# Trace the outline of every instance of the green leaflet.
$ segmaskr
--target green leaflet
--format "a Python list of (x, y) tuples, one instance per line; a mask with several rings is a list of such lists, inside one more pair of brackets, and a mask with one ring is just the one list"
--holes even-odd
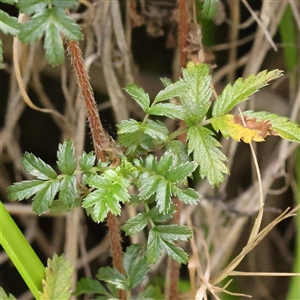
[(179, 263), (187, 263), (188, 259), (188, 256), (185, 251), (172, 242), (180, 240), (186, 241), (192, 237), (192, 230), (186, 226), (172, 225), (158, 225), (151, 229), (149, 235), (148, 239), (146, 256), (149, 263), (156, 263), (161, 255), (163, 248), (167, 253), (172, 258)]
[(11, 294), (6, 295), (8, 294), (6, 294), (2, 287), (0, 287), (0, 299), (5, 300), (16, 300), (16, 298)]
[[(149, 155), (144, 162), (141, 160), (135, 160), (134, 162), (137, 168), (140, 172), (140, 175), (138, 179), (138, 186), (140, 190), (139, 197), (146, 200), (155, 195), (156, 204), (160, 213), (167, 213), (170, 209), (172, 204), (171, 197), (175, 195), (182, 196), (184, 192), (176, 186), (186, 179), (196, 169), (197, 165), (193, 162), (187, 162), (178, 166), (174, 166), (173, 155), (172, 151), (166, 151), (159, 161), (153, 156)], [(188, 194), (182, 198), (190, 204), (195, 204), (199, 197), (198, 193), (194, 192)]]
[(121, 227), (124, 232), (125, 230), (125, 234), (128, 235), (133, 235), (139, 232), (144, 229), (147, 225), (149, 221), (149, 215), (146, 213), (139, 213), (134, 217), (126, 221), (126, 223)]
[(45, 279), (43, 282), (43, 291), (40, 297), (41, 300), (52, 299), (69, 299), (71, 295), (71, 291), (72, 279), (73, 268), (68, 260), (63, 256), (58, 257), (55, 253), (52, 260), (48, 259), (47, 266), (45, 272)]
[(263, 111), (255, 112), (250, 110), (248, 111), (243, 112), (243, 116), (245, 116), (258, 119), (256, 120), (259, 121), (268, 121), (272, 122), (271, 129), (278, 133), (279, 136), (287, 140), (300, 143), (300, 128), (299, 124), (296, 123), (291, 121), (288, 117), (278, 116), (278, 115)]
[(144, 280), (146, 275), (149, 270), (149, 266), (144, 255), (143, 255), (141, 246), (137, 245), (132, 245), (127, 247), (123, 257), (123, 261), (124, 269), (126, 274), (124, 275), (115, 269), (108, 267), (103, 267), (98, 270), (97, 278), (113, 285), (117, 288), (120, 289), (129, 291), (140, 284)]
[(153, 105), (147, 110), (148, 114), (153, 115), (165, 116), (174, 119), (183, 119), (184, 117), (185, 111), (182, 106), (173, 104), (171, 103), (159, 103), (154, 105)]
[(121, 211), (121, 206), (119, 202), (125, 202), (130, 200), (130, 196), (127, 190), (129, 185), (129, 181), (118, 173), (122, 171), (118, 168), (115, 170), (108, 169), (101, 175), (91, 175), (87, 180), (88, 184), (92, 187), (96, 189), (85, 197), (83, 201), (82, 205), (85, 209), (92, 208), (91, 216), (95, 222), (102, 222), (106, 217), (109, 211), (110, 212), (115, 215), (119, 215)]
[(223, 91), (219, 96), (214, 103), (212, 114), (213, 117), (218, 117), (223, 115), (227, 113), (232, 109), (238, 104), (246, 100), (253, 94), (263, 87), (267, 85), (270, 81), (278, 78), (282, 76), (282, 71), (278, 70), (274, 70), (269, 72), (263, 71), (257, 74), (252, 74), (245, 79), (241, 78), (237, 79), (233, 85), (227, 84)]
[(229, 172), (227, 168), (223, 162), (227, 160), (226, 156), (218, 149), (222, 145), (212, 136), (213, 132), (206, 128), (202, 127), (192, 127), (188, 129), (187, 139), (188, 137), (188, 148), (189, 154), (193, 152), (193, 158), (195, 162), (199, 164), (200, 174), (201, 178), (207, 177), (208, 180), (212, 186), (217, 185), (225, 179), (223, 174), (227, 174)]
[(73, 141), (64, 141), (64, 143), (63, 144), (59, 144), (57, 154), (57, 160), (58, 158), (57, 164), (62, 173), (65, 174), (72, 175), (74, 172), (76, 168), (75, 150)]
[(75, 195), (77, 190), (76, 185), (76, 176), (74, 175), (66, 175), (61, 182), (59, 196), (59, 200), (64, 204), (70, 207), (73, 207), (74, 205), (75, 199)]
[(80, 28), (73, 19), (67, 16), (64, 8), (56, 7), (40, 9), (44, 6), (44, 3), (38, 5), (30, 12), (36, 11), (31, 20), (24, 25), (19, 34), (19, 39), (24, 43), (31, 43), (40, 38), (45, 34), (44, 47), (46, 51), (46, 57), (51, 64), (54, 65), (61, 63), (64, 57), (64, 53), (63, 42), (60, 33), (63, 33), (68, 39), (78, 41), (83, 38)]
[(1, 10), (0, 11), (0, 27), (1, 31), (5, 34), (9, 34), (13, 36), (16, 36), (19, 32), (21, 30), (22, 26), (19, 22), (18, 24), (18, 19), (15, 17), (10, 16), (10, 15), (5, 12)]
[(204, 18), (210, 19), (214, 17), (217, 11), (218, 5), (218, 0), (204, 0), (203, 7), (202, 6), (202, 11), (201, 13)]
[(95, 156), (93, 151), (92, 151), (87, 154), (88, 153), (84, 152), (83, 153), (79, 158), (79, 165), (82, 171), (89, 172), (94, 165), (96, 160), (96, 156)]
[(57, 178), (57, 174), (52, 167), (47, 164), (42, 160), (38, 158), (33, 154), (26, 152), (23, 157), (21, 162), (23, 167), (27, 173), (36, 177), (43, 180), (53, 179)]
[(180, 102), (186, 112), (183, 119), (188, 126), (192, 126), (202, 121), (206, 114), (211, 104), (210, 99), (212, 92), (212, 90), (210, 86), (211, 78), (209, 75), (209, 67), (204, 64), (195, 65), (193, 62), (189, 62), (186, 69), (182, 69), (183, 78), (189, 88), (185, 94), (180, 97)]
[(167, 85), (164, 89), (159, 92), (155, 98), (153, 103), (155, 104), (172, 98), (180, 96), (187, 92), (188, 88), (189, 88), (185, 81), (184, 81), (180, 79), (174, 83), (171, 83)]
[(76, 290), (74, 294), (77, 296), (84, 294), (101, 294), (106, 296), (112, 298), (112, 295), (108, 293), (108, 292), (105, 288), (99, 281), (100, 280), (96, 280), (89, 278), (82, 278), (77, 282), (76, 289)]
[(136, 84), (132, 84), (123, 89), (140, 105), (144, 112), (147, 112), (148, 108), (149, 108), (150, 102), (149, 94), (145, 92), (142, 88), (135, 85)]

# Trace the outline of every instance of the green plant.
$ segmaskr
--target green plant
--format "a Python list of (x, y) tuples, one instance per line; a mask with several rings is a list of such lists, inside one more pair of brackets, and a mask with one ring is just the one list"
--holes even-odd
[[(53, 213), (67, 212), (81, 205), (95, 222), (103, 222), (106, 218), (110, 219), (109, 224), (115, 220), (112, 216), (120, 216), (122, 204), (139, 206), (141, 211), (134, 217), (126, 221), (122, 228), (126, 235), (132, 235), (144, 231), (147, 236), (147, 245), (130, 245), (122, 257), (114, 261), (115, 268), (104, 267), (99, 270), (97, 278), (110, 284), (108, 290), (98, 282), (89, 279), (80, 281), (76, 293), (91, 292), (99, 294), (105, 298), (116, 297), (131, 299), (132, 290), (142, 282), (150, 268), (161, 256), (164, 251), (174, 260), (180, 263), (188, 263), (189, 258), (185, 250), (178, 243), (192, 238), (192, 229), (186, 226), (170, 223), (177, 209), (173, 197), (188, 205), (196, 205), (200, 196), (188, 183), (196, 173), (203, 179), (207, 178), (211, 186), (218, 186), (229, 172), (225, 163), (227, 158), (220, 150), (221, 145), (215, 135), (219, 130), (225, 138), (230, 137), (238, 141), (242, 140), (247, 143), (263, 141), (267, 135), (276, 135), (293, 142), (300, 142), (300, 129), (298, 125), (287, 118), (265, 112), (248, 111), (230, 114), (231, 110), (261, 88), (282, 75), (281, 71), (264, 71), (227, 85), (221, 94), (216, 98), (212, 97), (211, 79), (209, 66), (205, 64), (188, 63), (186, 68), (182, 70), (182, 77), (172, 84), (168, 79), (162, 79), (165, 88), (158, 93), (152, 102), (148, 94), (141, 88), (135, 85), (129, 85), (124, 89), (144, 111), (144, 117), (142, 121), (130, 119), (118, 123), (118, 141), (114, 142), (103, 129), (95, 107), (92, 90), (87, 79), (78, 45), (74, 42), (67, 41), (69, 50), (86, 106), (94, 142), (95, 152), (83, 152), (77, 160), (73, 141), (68, 140), (59, 145), (57, 153), (57, 166), (60, 173), (32, 153), (25, 153), (22, 160), (22, 165), (26, 172), (37, 178), (16, 183), (8, 188), (9, 199), (19, 201), (33, 197), (33, 210), (39, 215), (49, 210)], [(19, 32), (18, 38), (25, 43), (32, 43), (46, 32), (44, 45), (48, 61), (55, 66), (62, 61), (64, 54), (60, 33), (64, 34), (68, 39), (77, 41), (82, 37), (78, 25), (68, 16), (64, 9), (74, 6), (77, 1), (18, 1), (19, 11), (32, 15), (32, 19), (22, 27), (9, 15), (6, 23), (11, 26), (6, 32), (15, 35)], [(181, 120), (185, 125), (172, 132), (160, 121), (162, 117)], [(259, 236), (257, 227), (249, 241), (259, 242), (265, 231)], [(186, 136), (186, 143), (178, 140), (180, 136)], [(216, 284), (226, 276), (222, 275), (215, 280)], [(151, 293), (145, 294), (141, 297), (151, 297)], [(114, 230), (116, 225), (108, 225)], [(116, 289), (126, 292), (117, 293)], [(112, 251), (116, 248), (112, 242)], [(50, 276), (47, 282), (55, 278)], [(59, 265), (59, 258), (54, 259)], [(232, 265), (228, 269), (235, 269)]]

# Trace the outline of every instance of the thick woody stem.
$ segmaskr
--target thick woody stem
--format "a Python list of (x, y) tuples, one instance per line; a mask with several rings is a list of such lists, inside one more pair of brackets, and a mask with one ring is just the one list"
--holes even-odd
[[(84, 99), (91, 131), (96, 157), (102, 161), (106, 161), (106, 151), (110, 151), (113, 146), (110, 138), (104, 129), (101, 122), (94, 97), (93, 91), (89, 79), (85, 66), (81, 50), (77, 42), (71, 41), (67, 41), (68, 48), (81, 92)], [(114, 266), (119, 272), (124, 273), (123, 262), (123, 255), (121, 243), (121, 237), (120, 230), (116, 216), (108, 212), (107, 221), (111, 246), (111, 252)], [(125, 292), (120, 290), (118, 295), (121, 300), (125, 299)]]

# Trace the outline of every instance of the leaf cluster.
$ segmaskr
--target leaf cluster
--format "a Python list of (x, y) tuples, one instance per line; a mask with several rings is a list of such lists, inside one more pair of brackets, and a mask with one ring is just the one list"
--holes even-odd
[[(24, 24), (19, 23), (17, 18), (11, 16), (0, 9), (0, 28), (4, 34), (9, 34), (13, 36), (18, 36), (21, 42), (31, 44), (44, 36), (44, 43), (45, 55), (50, 64), (57, 65), (63, 61), (64, 57), (64, 51), (62, 35), (71, 40), (78, 41), (82, 39), (83, 35), (80, 28), (72, 18), (68, 16), (66, 10), (77, 5), (77, 0), (64, 1), (56, 0), (2, 0), (2, 2), (9, 4), (15, 4), (21, 13), (27, 14), (31, 18), (28, 22)], [(2, 48), (2, 43), (0, 40), (0, 63), (3, 63)]]

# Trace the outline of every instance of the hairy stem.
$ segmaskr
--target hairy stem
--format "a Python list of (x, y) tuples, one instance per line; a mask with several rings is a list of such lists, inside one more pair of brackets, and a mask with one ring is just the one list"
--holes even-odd
[[(114, 145), (112, 140), (104, 129), (101, 122), (97, 108), (93, 92), (84, 63), (81, 50), (77, 42), (71, 41), (67, 41), (68, 48), (81, 92), (84, 100), (87, 112), (89, 124), (90, 124), (95, 153), (97, 158), (102, 161), (106, 161), (107, 153), (111, 158), (111, 154), (113, 151)], [(123, 262), (123, 255), (121, 243), (121, 236), (117, 218), (112, 214), (108, 212), (107, 221), (111, 246), (111, 252), (114, 266), (119, 272), (124, 273)], [(119, 293), (119, 298), (123, 299), (127, 298), (125, 292), (120, 290)]]

